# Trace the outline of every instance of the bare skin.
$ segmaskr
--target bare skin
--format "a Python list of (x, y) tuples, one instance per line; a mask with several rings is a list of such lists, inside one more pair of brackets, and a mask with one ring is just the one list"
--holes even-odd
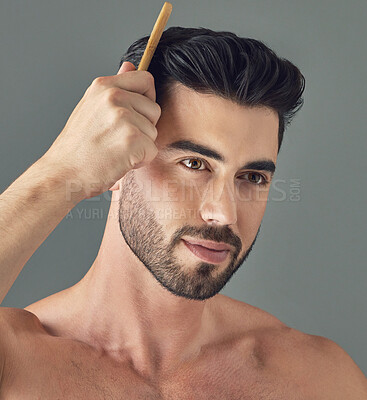
[[(22, 327), (22, 335), (14, 333), (14, 350), (7, 359), (2, 389), (3, 399), (32, 399), (36, 398), (59, 399), (67, 398), (120, 399), (259, 399), (307, 399), (313, 388), (305, 386), (303, 372), (313, 375), (311, 366), (298, 360), (306, 350), (308, 355), (317, 358), (317, 353), (301, 333), (290, 329), (263, 311), (219, 294), (209, 302), (213, 312), (199, 353), (191, 356), (154, 376), (143, 376), (135, 367), (128, 351), (113, 352), (85, 343), (84, 335), (77, 332), (77, 324), (69, 325), (73, 312), (68, 308), (59, 309), (62, 301), (67, 301), (68, 294), (61, 292), (26, 308), (31, 314), (21, 310), (9, 310), (9, 319), (12, 312), (14, 329), (19, 332)], [(239, 321), (238, 315), (243, 315), (246, 323)], [(325, 394), (313, 398), (326, 399)]]
[[(100, 249), (94, 263), (83, 279), (73, 286), (20, 310), (3, 308), (0, 313), (1, 347), (2, 354), (0, 399), (148, 399), (165, 400), (218, 399), (334, 399), (367, 399), (366, 379), (350, 357), (332, 341), (300, 332), (290, 328), (273, 316), (255, 307), (219, 294), (218, 283), (223, 273), (242, 259), (254, 243), (265, 211), (269, 186), (261, 187), (250, 181), (246, 173), (259, 171), (242, 169), (243, 164), (256, 160), (270, 160), (276, 165), (278, 116), (271, 110), (264, 108), (249, 109), (214, 96), (199, 94), (181, 86), (173, 92), (167, 112), (163, 112), (157, 126), (159, 134), (155, 142), (159, 153), (152, 161), (126, 174), (113, 185), (110, 211)], [(176, 232), (184, 225), (190, 225), (198, 235), (206, 231), (209, 240), (219, 235), (232, 247), (225, 260), (214, 264), (212, 269), (205, 268), (207, 280), (197, 287), (193, 284), (203, 261), (187, 249), (180, 237), (173, 248), (170, 268), (158, 268), (165, 264), (145, 265), (140, 258), (147, 254), (148, 262), (159, 254), (164, 262), (169, 257), (165, 252)], [(165, 152), (167, 145), (178, 141), (194, 141), (208, 146), (224, 156), (225, 162), (189, 151)], [(148, 249), (126, 241), (137, 231), (144, 235), (147, 228), (162, 238), (156, 243), (153, 236), (147, 236)], [(207, 169), (194, 173), (182, 160), (205, 160)], [(168, 186), (169, 181), (184, 193), (184, 197), (174, 198)], [(271, 181), (271, 172), (262, 169), (261, 174)], [(128, 193), (127, 200), (120, 205), (119, 200)], [(194, 196), (188, 196), (189, 189), (195, 187)], [(132, 215), (136, 204), (140, 214)], [(142, 184), (139, 192), (132, 183)], [(146, 227), (146, 216), (153, 218)], [(243, 196), (234, 196), (234, 188)]]
[[(129, 354), (114, 354), (81, 341), (65, 325), (72, 314), (70, 307), (58, 308), (70, 295), (67, 289), (27, 307), (29, 311), (7, 308), (7, 322), (12, 328), (10, 341), (12, 350), (6, 359), (0, 399), (62, 399), (66, 398), (186, 400), (197, 399), (316, 399), (366, 399), (366, 386), (363, 375), (346, 355), (336, 357), (332, 342), (324, 338), (305, 334), (287, 327), (274, 317), (259, 309), (219, 294), (209, 302), (216, 310), (216, 331), (201, 349), (199, 355), (152, 379), (142, 376), (133, 366)], [(239, 315), (243, 315), (243, 323)]]

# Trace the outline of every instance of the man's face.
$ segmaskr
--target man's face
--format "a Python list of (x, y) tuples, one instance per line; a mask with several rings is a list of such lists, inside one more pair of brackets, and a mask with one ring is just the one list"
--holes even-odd
[[(198, 93), (182, 85), (177, 85), (172, 93), (157, 125), (158, 133), (156, 142), (159, 152), (155, 159), (148, 165), (129, 172), (122, 178), (120, 188), (119, 219), (121, 232), (129, 247), (160, 283), (164, 287), (174, 294), (190, 299), (205, 300), (218, 293), (248, 256), (256, 239), (266, 207), (270, 184), (260, 185), (266, 181), (270, 182), (277, 157), (278, 143), (278, 115), (268, 108), (247, 108), (213, 95)], [(229, 246), (229, 250), (220, 252), (190, 245), (190, 241), (201, 241), (221, 242)]]

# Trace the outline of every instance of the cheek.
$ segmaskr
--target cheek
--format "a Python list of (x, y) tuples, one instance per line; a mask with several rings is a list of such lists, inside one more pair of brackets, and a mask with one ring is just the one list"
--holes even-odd
[(195, 178), (189, 174), (185, 174), (179, 167), (172, 168), (171, 170), (164, 172), (165, 170), (158, 161), (153, 160), (151, 164), (141, 169), (141, 170), (145, 169), (143, 179), (148, 190), (144, 190), (153, 194), (154, 199), (165, 203), (166, 207), (174, 208), (178, 209), (190, 206), (191, 207), (197, 206), (201, 199), (207, 182), (204, 178), (199, 179), (199, 175)]
[(185, 189), (180, 180), (162, 175), (159, 170), (149, 165), (135, 170), (136, 176), (136, 181), (139, 182), (141, 193), (148, 209), (154, 213), (157, 222), (163, 229), (166, 233), (173, 232), (177, 229), (178, 224), (185, 225), (187, 221), (192, 220), (191, 211), (192, 207), (186, 205), (185, 198)]
[[(241, 182), (235, 186), (235, 194), (236, 200), (240, 203), (266, 203), (269, 193), (270, 185), (260, 186), (262, 185), (256, 186), (247, 182)], [(256, 205), (252, 205), (256, 207)]]
[(142, 194), (148, 204), (155, 208), (160, 205), (159, 203), (163, 202), (172, 201), (175, 195), (175, 191), (178, 191), (175, 188), (174, 182), (165, 176), (153, 161), (153, 162), (144, 167), (139, 168), (135, 170), (136, 180), (139, 184)]
[(265, 212), (267, 203), (264, 201), (248, 201), (246, 202), (238, 203), (238, 219), (237, 221), (238, 227), (242, 234), (243, 238), (248, 238), (252, 241), (256, 234), (258, 230)]

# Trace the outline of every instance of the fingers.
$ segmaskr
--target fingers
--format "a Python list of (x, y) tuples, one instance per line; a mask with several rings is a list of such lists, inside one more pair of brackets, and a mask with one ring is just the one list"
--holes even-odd
[(133, 93), (130, 104), (134, 109), (137, 112), (145, 116), (152, 124), (156, 125), (161, 115), (161, 107), (157, 103), (152, 101), (146, 97), (138, 94)]
[(152, 124), (156, 125), (159, 119), (161, 114), (161, 110), (160, 106), (143, 95), (119, 89), (114, 89), (114, 99), (115, 105), (122, 107), (132, 108), (138, 113), (142, 115), (149, 120)]
[(156, 95), (153, 75), (147, 71), (143, 71), (131, 70), (111, 76), (103, 76), (95, 78), (91, 84), (91, 88), (98, 91), (113, 87), (117, 87), (128, 91), (138, 93), (142, 95), (147, 97), (154, 102), (156, 101)]
[(137, 127), (138, 129), (152, 140), (155, 141), (157, 134), (158, 133), (156, 128), (145, 116), (140, 113), (136, 112), (135, 110), (131, 110), (124, 113), (123, 118), (121, 118), (122, 124), (127, 123)]
[(116, 86), (129, 91), (139, 93), (149, 98), (154, 102), (156, 101), (156, 94), (153, 75), (147, 71), (127, 71), (127, 72), (110, 77)]

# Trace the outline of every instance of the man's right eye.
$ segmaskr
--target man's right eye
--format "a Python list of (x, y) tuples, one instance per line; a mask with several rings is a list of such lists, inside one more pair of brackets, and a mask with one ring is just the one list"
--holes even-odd
[[(180, 161), (180, 165), (185, 165), (185, 168), (187, 168), (196, 171), (202, 171), (205, 169), (206, 169), (204, 161), (199, 158), (190, 158), (188, 159), (187, 159)], [(187, 164), (191, 164), (191, 166), (187, 166), (186, 164), (181, 164), (187, 162), (189, 163)], [(200, 169), (201, 166), (204, 166), (204, 169)]]

